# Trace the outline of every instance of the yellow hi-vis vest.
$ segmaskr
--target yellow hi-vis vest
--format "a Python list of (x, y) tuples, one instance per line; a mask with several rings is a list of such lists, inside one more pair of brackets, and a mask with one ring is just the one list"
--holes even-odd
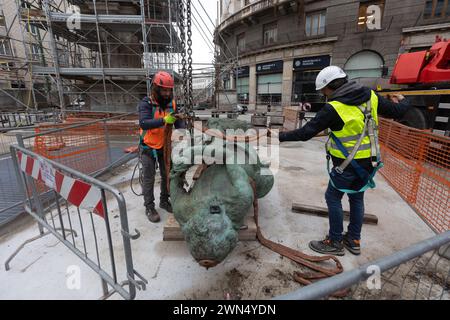
[[(353, 149), (363, 132), (364, 126), (364, 114), (358, 106), (347, 105), (337, 101), (328, 102), (336, 111), (344, 123), (342, 130), (338, 131), (332, 131), (335, 135), (342, 143), (347, 150), (349, 154), (353, 151)], [(355, 159), (362, 159), (369, 158), (375, 155), (371, 155), (371, 147), (369, 135), (366, 135), (363, 140), (354, 158)], [(330, 137), (329, 143), (327, 145), (327, 150), (332, 156), (343, 159), (347, 158), (339, 149), (334, 140)], [(378, 117), (377, 113), (378, 105), (378, 98), (374, 91), (371, 91), (371, 112), (372, 116), (378, 128)], [(364, 108), (368, 105), (365, 103), (360, 106)]]

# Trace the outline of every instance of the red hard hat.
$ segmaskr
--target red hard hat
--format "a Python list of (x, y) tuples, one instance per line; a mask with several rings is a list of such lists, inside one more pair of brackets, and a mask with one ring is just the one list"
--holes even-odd
[(153, 78), (152, 83), (160, 87), (167, 88), (174, 88), (174, 80), (172, 76), (168, 73), (163, 71), (160, 71), (156, 73)]

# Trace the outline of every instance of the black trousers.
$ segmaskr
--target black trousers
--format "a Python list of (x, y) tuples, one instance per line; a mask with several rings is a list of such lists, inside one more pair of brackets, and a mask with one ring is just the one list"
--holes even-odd
[(156, 164), (157, 162), (159, 167), (161, 178), (161, 185), (160, 202), (168, 201), (169, 195), (167, 188), (167, 180), (163, 153), (163, 149), (156, 150), (156, 159), (155, 156), (155, 152), (151, 149), (145, 150), (140, 147), (141, 158), (143, 169), (143, 186), (144, 204), (146, 208), (155, 207), (154, 186), (156, 171)]

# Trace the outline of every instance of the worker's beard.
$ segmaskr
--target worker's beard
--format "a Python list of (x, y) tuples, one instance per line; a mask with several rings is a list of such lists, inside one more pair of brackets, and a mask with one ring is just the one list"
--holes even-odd
[(161, 108), (165, 109), (169, 103), (171, 103), (173, 99), (173, 93), (172, 93), (167, 97), (162, 96), (159, 87), (157, 87), (152, 90), (153, 91), (153, 95), (156, 100), (160, 106)]

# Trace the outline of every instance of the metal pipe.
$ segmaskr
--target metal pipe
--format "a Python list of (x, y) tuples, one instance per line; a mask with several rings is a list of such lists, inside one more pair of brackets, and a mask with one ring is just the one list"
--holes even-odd
[(64, 117), (65, 107), (65, 103), (63, 93), (63, 88), (61, 78), (60, 69), (57, 51), (56, 44), (52, 28), (52, 24), (50, 18), (50, 12), (48, 0), (43, 0), (43, 6), (46, 17), (48, 28), (48, 32), (51, 39), (50, 44), (54, 63), (54, 67), (56, 75), (56, 79), (61, 112)]
[(124, 114), (115, 116), (105, 119), (99, 119), (71, 125), (64, 128), (54, 129), (36, 134), (29, 135), (23, 136), (23, 139), (28, 139), (36, 137), (54, 133), (66, 130), (71, 129), (77, 128), (89, 125), (98, 123), (100, 122), (113, 120), (121, 118), (132, 115), (137, 114), (137, 111), (136, 111)]
[(273, 298), (276, 300), (304, 300), (319, 299), (332, 294), (340, 290), (348, 288), (357, 283), (368, 278), (372, 274), (368, 273), (369, 267), (374, 266), (379, 267), (380, 272), (384, 272), (394, 267), (407, 262), (412, 259), (422, 255), (432, 250), (434, 250), (446, 244), (450, 243), (450, 231), (445, 232), (399, 251), (389, 256), (381, 258), (375, 261), (367, 263), (360, 267), (318, 282), (312, 284), (308, 286), (287, 294)]

